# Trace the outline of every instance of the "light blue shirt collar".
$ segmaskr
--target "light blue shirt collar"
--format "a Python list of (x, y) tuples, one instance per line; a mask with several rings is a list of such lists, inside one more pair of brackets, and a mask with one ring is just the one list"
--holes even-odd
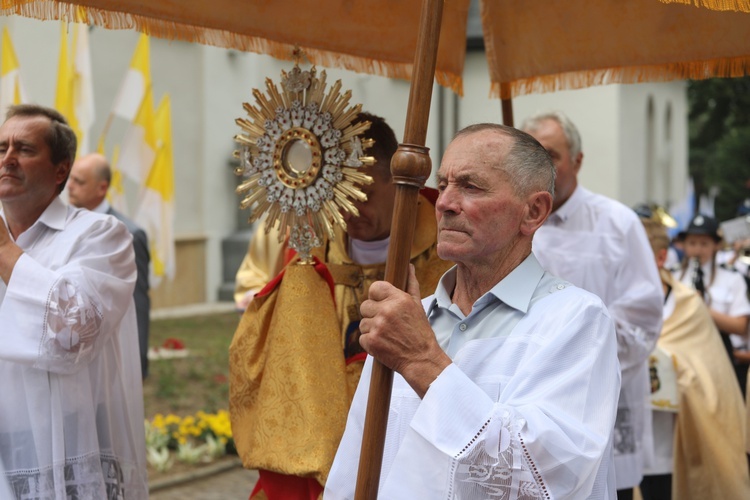
[[(543, 275), (544, 271), (533, 253), (529, 253), (528, 257), (510, 273), (475, 302), (472, 308), (473, 310), (478, 306), (483, 306), (493, 297), (513, 308), (524, 313), (528, 311), (533, 295)], [(452, 302), (451, 294), (455, 287), (457, 266), (456, 265), (443, 275), (439, 282), (434, 295), (428, 300), (427, 315), (429, 316), (435, 306), (449, 308)]]

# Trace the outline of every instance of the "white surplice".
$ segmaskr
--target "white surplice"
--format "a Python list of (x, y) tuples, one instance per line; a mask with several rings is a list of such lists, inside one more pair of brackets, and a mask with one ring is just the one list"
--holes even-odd
[(622, 371), (622, 384), (615, 427), (615, 463), (618, 489), (632, 488), (639, 484), (643, 476), (644, 460), (648, 463), (653, 459), (651, 412), (648, 402), (650, 391), (647, 361), (661, 332), (663, 293), (652, 250), (642, 224), (633, 210), (616, 201), (578, 186), (569, 199), (551, 215), (534, 236), (533, 249), (543, 268), (600, 297), (607, 307), (615, 323), (619, 360)]
[(0, 378), (4, 386), (0, 400), (0, 457), (5, 469), (5, 475), (16, 498), (51, 499), (77, 498), (134, 500), (147, 498), (143, 400), (135, 311), (132, 296), (136, 275), (131, 236), (124, 225), (113, 217), (68, 207), (57, 197), (35, 223), (15, 240), (24, 252), (17, 262), (7, 285), (0, 280)]
[[(612, 446), (612, 431), (615, 418), (620, 377), (613, 323), (600, 299), (544, 272), (532, 254), (521, 265), (474, 304), (471, 313), (466, 317), (449, 303), (455, 280), (455, 268), (443, 276), (435, 294), (422, 302), (440, 345), (448, 352), (456, 350), (453, 361), (432, 384), (422, 400), (401, 377), (395, 372), (378, 498), (393, 500), (454, 499), (615, 498)], [(325, 500), (352, 499), (354, 495), (372, 363), (369, 356), (348, 417), (346, 429), (325, 487)]]

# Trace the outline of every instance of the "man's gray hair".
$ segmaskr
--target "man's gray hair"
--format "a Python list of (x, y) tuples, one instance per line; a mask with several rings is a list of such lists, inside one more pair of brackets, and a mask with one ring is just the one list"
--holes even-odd
[(534, 114), (523, 121), (520, 128), (525, 131), (535, 131), (543, 121), (550, 120), (557, 122), (560, 126), (566, 139), (567, 144), (570, 154), (571, 160), (574, 160), (582, 150), (582, 143), (580, 134), (574, 123), (563, 113), (559, 111), (548, 111)]
[(481, 123), (468, 126), (456, 133), (455, 138), (487, 130), (508, 136), (514, 141), (505, 158), (498, 157), (497, 167), (503, 171), (509, 176), (511, 185), (520, 197), (535, 191), (542, 190), (548, 191), (554, 198), (554, 191), (556, 170), (549, 154), (539, 142), (528, 134), (515, 128), (493, 123)]

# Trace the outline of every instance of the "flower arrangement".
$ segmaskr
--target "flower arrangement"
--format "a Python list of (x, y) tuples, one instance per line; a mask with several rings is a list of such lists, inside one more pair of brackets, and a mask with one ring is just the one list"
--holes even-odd
[(195, 414), (182, 417), (172, 414), (164, 415), (158, 414), (150, 421), (145, 419), (145, 430), (148, 462), (158, 471), (162, 472), (168, 470), (174, 463), (175, 456), (178, 461), (189, 464), (203, 463), (211, 461), (234, 451), (231, 427), (228, 410), (220, 410), (216, 413), (208, 413), (200, 411)]

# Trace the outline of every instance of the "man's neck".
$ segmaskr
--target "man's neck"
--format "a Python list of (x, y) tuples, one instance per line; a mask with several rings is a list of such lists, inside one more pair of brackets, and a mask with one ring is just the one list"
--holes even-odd
[(524, 239), (514, 242), (502, 258), (490, 262), (468, 265), (457, 262), (456, 283), (452, 296), (452, 302), (458, 306), (466, 316), (470, 313), (474, 304), (479, 298), (490, 290), (507, 276), (526, 259), (531, 251), (531, 245), (529, 240)]
[(100, 203), (90, 209), (91, 211), (104, 214), (107, 213), (110, 208), (110, 204), (108, 202), (106, 198), (104, 198)]
[(570, 193), (565, 199), (561, 200), (553, 199), (553, 205), (551, 213), (555, 213), (569, 201), (570, 199), (578, 189), (578, 184), (576, 183)]
[(20, 201), (6, 201), (2, 202), (6, 223), (11, 235), (15, 240), (21, 234), (27, 230), (37, 221), (57, 195), (57, 193), (45, 203), (29, 207), (28, 202)]

